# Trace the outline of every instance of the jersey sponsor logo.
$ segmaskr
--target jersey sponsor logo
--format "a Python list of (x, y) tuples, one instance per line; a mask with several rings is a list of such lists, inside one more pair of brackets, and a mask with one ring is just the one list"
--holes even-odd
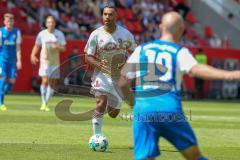
[(13, 41), (6, 40), (2, 43), (5, 45), (15, 45), (15, 42)]
[[(101, 46), (98, 50), (99, 53), (104, 52), (108, 51), (106, 52), (117, 50), (127, 50), (131, 48), (132, 42), (128, 41), (122, 41), (120, 42), (119, 40), (119, 43), (110, 42), (106, 44), (102, 47)], [(101, 40), (100, 41), (101, 43), (105, 43)]]

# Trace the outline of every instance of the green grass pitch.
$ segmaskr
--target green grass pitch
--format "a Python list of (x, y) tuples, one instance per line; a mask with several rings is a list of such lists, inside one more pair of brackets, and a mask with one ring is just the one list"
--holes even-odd
[[(39, 110), (40, 106), (40, 96), (20, 95), (8, 95), (6, 98), (6, 104), (9, 110), (5, 112), (0, 112), (0, 160), (108, 160), (112, 159), (117, 160), (129, 160), (133, 159), (133, 152), (132, 137), (131, 122), (122, 120), (118, 118), (114, 120), (105, 115), (103, 131), (109, 140), (109, 147), (107, 151), (103, 153), (91, 151), (88, 146), (88, 140), (92, 133), (91, 121), (79, 122), (68, 122), (59, 120), (55, 115), (53, 111), (49, 112), (42, 112)], [(217, 101), (213, 102), (201, 101), (183, 101), (185, 113), (189, 116), (190, 108), (192, 112), (192, 121), (189, 121), (193, 127), (198, 139), (202, 152), (211, 160), (240, 160), (240, 107), (239, 102), (231, 102)], [(160, 143), (162, 156), (158, 159), (165, 160), (184, 160), (176, 149), (162, 138)], [(74, 100), (72, 111), (76, 112), (89, 110), (95, 104), (94, 99), (90, 98), (76, 97), (77, 98), (70, 98)], [(51, 101), (50, 106), (53, 107), (57, 103), (63, 99), (63, 97), (55, 96)], [(127, 105), (123, 105), (122, 112), (128, 112), (130, 111)]]

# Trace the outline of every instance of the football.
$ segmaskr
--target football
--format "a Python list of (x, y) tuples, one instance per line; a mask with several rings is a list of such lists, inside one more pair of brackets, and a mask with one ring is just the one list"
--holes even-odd
[(90, 136), (89, 143), (89, 147), (94, 151), (103, 152), (107, 150), (108, 146), (108, 141), (107, 137), (101, 134), (97, 134), (93, 135), (91, 138)]

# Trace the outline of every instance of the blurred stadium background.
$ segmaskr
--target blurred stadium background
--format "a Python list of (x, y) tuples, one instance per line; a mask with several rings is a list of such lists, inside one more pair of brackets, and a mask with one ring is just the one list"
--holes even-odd
[[(106, 118), (104, 130), (110, 141), (110, 148), (107, 154), (90, 152), (88, 146), (88, 139), (91, 134), (91, 122), (63, 122), (56, 118), (53, 112), (43, 113), (39, 111), (40, 103), (40, 96), (32, 95), (28, 93), (38, 93), (39, 87), (38, 66), (32, 66), (30, 62), (30, 55), (37, 33), (44, 28), (44, 17), (50, 14), (57, 18), (57, 27), (65, 33), (67, 40), (67, 51), (61, 55), (61, 61), (63, 62), (71, 58), (67, 71), (85, 63), (83, 57), (83, 49), (90, 34), (94, 29), (101, 25), (101, 9), (105, 0), (0, 0), (0, 23), (2, 27), (2, 15), (7, 12), (15, 14), (15, 26), (20, 28), (23, 36), (22, 51), (23, 69), (18, 72), (18, 78), (12, 95), (7, 96), (7, 104), (9, 111), (0, 113), (0, 159), (32, 159), (52, 159), (81, 159), (85, 160), (108, 159), (125, 160), (132, 159), (131, 123), (117, 119)], [(118, 10), (118, 23), (128, 28), (135, 36), (136, 42), (142, 43), (159, 37), (158, 24), (161, 20), (161, 14), (174, 9), (183, 15), (187, 26), (184, 37), (181, 43), (189, 48), (195, 56), (202, 51), (207, 57), (207, 63), (219, 68), (223, 68), (229, 70), (240, 69), (240, 0), (115, 0)], [(240, 94), (240, 82), (205, 81), (203, 87), (198, 88), (198, 81), (185, 75), (185, 81), (183, 85), (183, 99), (194, 101), (184, 101), (184, 109), (187, 115), (192, 112), (192, 119), (191, 124), (195, 130), (203, 151), (212, 160), (239, 160), (239, 153), (240, 145), (239, 141), (240, 129), (239, 120), (240, 110), (239, 104)], [(73, 111), (85, 111), (94, 107), (94, 99), (84, 97), (74, 98)], [(182, 159), (176, 151), (165, 141), (162, 145), (163, 159), (170, 160), (174, 159), (178, 160)], [(66, 83), (70, 85), (82, 85), (82, 71), (77, 71), (68, 76)], [(76, 87), (65, 86), (64, 92), (77, 95), (79, 92)], [(54, 106), (64, 97), (56, 95), (51, 102), (50, 106)], [(126, 104), (121, 112), (130, 112)], [(198, 100), (203, 98), (207, 100)]]

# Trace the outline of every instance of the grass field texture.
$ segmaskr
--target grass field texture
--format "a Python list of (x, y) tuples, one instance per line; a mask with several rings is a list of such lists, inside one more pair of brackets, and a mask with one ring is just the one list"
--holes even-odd
[[(89, 138), (92, 134), (92, 128), (91, 121), (77, 122), (68, 122), (58, 119), (55, 115), (53, 108), (56, 104), (67, 97), (55, 96), (51, 101), (50, 105), (52, 112), (42, 112), (39, 110), (41, 102), (40, 96), (20, 95), (9, 95), (5, 98), (8, 111), (0, 112), (0, 160), (111, 160), (129, 160), (133, 159), (133, 152), (132, 137), (131, 122), (120, 119), (121, 118), (112, 119), (105, 115), (103, 131), (109, 140), (109, 149), (103, 153), (91, 151), (88, 146), (88, 142)], [(212, 102), (206, 101), (183, 101), (184, 111), (189, 118), (190, 108), (192, 113), (190, 122), (197, 136), (202, 152), (211, 160), (240, 160), (240, 102), (232, 102), (216, 101)], [(157, 159), (166, 160), (184, 160), (173, 146), (163, 139), (160, 139), (160, 145), (162, 156)], [(95, 103), (94, 99), (85, 97), (69, 98), (74, 100), (72, 111), (77, 112), (86, 111), (94, 107)], [(131, 112), (127, 105), (123, 105), (122, 113)]]

